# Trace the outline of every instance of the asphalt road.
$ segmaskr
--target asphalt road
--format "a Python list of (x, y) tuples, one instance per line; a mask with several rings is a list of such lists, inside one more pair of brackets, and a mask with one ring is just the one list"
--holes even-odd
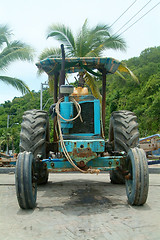
[(50, 174), (49, 183), (45, 186), (39, 186), (38, 191), (37, 207), (33, 210), (21, 210), (18, 205), (16, 197), (14, 179), (14, 173), (10, 174), (0, 174), (0, 240), (39, 240), (43, 239), (50, 240), (71, 240), (75, 239), (86, 240), (136, 240), (160, 240), (160, 174), (150, 174), (150, 183), (149, 194), (147, 202), (144, 206), (138, 207), (132, 207), (128, 205), (125, 190), (125, 186), (121, 185), (112, 185), (109, 180), (109, 175), (102, 173), (98, 175), (70, 174)]

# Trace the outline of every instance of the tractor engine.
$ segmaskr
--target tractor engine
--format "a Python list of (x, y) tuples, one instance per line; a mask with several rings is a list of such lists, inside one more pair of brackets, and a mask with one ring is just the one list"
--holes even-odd
[[(92, 159), (97, 158), (98, 154), (103, 153), (105, 149), (105, 140), (101, 137), (100, 114), (100, 103), (98, 99), (96, 99), (91, 95), (86, 94), (88, 90), (78, 87), (78, 95), (75, 88), (73, 92), (73, 87), (65, 85), (61, 85), (61, 91), (64, 95), (64, 101), (60, 103), (60, 114), (62, 118), (60, 119), (63, 138), (67, 151), (72, 159), (77, 162), (77, 165), (82, 168), (85, 167), (86, 163)], [(59, 143), (59, 149), (62, 154), (63, 150)], [(71, 92), (72, 87), (72, 93), (69, 98)], [(78, 118), (75, 116), (79, 114)]]

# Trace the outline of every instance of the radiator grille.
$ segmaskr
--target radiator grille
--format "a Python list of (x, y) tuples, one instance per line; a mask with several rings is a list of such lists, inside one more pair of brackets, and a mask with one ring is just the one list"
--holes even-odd
[[(94, 133), (94, 102), (85, 102), (80, 104), (81, 106), (81, 114), (83, 121), (82, 123), (80, 120), (80, 118), (77, 118), (73, 123), (73, 127), (74, 128), (70, 129), (70, 134), (79, 133)], [(74, 105), (73, 113), (74, 111), (74, 116), (78, 115), (77, 114), (77, 111)]]

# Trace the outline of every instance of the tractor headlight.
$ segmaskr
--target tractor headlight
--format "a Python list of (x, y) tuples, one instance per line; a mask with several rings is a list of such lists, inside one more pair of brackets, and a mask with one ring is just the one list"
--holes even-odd
[(73, 93), (73, 89), (74, 89), (73, 85), (61, 85), (60, 88), (60, 93), (62, 94), (69, 95)]

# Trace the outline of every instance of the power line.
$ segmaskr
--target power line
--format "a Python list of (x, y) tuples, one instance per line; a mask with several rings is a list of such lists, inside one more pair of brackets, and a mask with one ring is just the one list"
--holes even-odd
[(149, 4), (152, 0), (151, 0), (147, 2), (135, 15), (134, 13), (134, 16), (129, 19), (117, 32), (112, 35), (115, 35), (122, 29), (135, 17)]
[(121, 33), (117, 36), (120, 36), (121, 35), (129, 29), (139, 21), (150, 12), (156, 7), (160, 4), (160, 2), (158, 3), (147, 12), (143, 15), (136, 21), (126, 29)]
[(134, 4), (137, 0), (135, 0), (122, 14), (114, 21), (110, 27), (111, 27), (124, 15)]

